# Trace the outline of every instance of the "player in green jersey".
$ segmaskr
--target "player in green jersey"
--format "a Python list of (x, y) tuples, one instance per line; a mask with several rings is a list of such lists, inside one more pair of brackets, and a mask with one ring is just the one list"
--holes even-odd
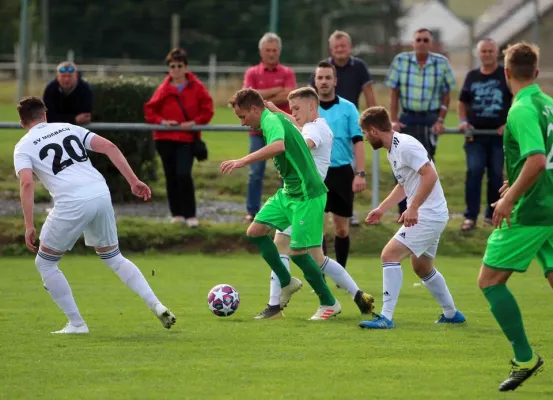
[(510, 376), (498, 386), (500, 391), (514, 390), (543, 366), (542, 358), (534, 352), (527, 339), (520, 310), (515, 299), (505, 284), (513, 272), (525, 272), (534, 258), (539, 260), (545, 276), (553, 288), (553, 218), (553, 134), (553, 99), (542, 92), (537, 84), (539, 50), (535, 45), (519, 43), (507, 48), (504, 52), (505, 75), (514, 97), (508, 116), (503, 138), (506, 168), (508, 180), (500, 192), (500, 199), (494, 206), (493, 224), (496, 228), (489, 237), (479, 277), (478, 283), (490, 305), (490, 309), (514, 349), (514, 359)]
[(324, 320), (341, 312), (341, 306), (333, 296), (324, 280), (319, 266), (308, 252), (308, 249), (321, 246), (323, 235), (324, 213), (327, 189), (319, 174), (309, 148), (299, 130), (284, 115), (271, 113), (266, 107), (260, 94), (255, 89), (243, 89), (235, 93), (230, 103), (242, 125), (262, 130), (266, 146), (259, 150), (240, 159), (226, 161), (221, 164), (221, 172), (225, 174), (255, 162), (272, 158), (277, 169), (284, 183), (284, 187), (278, 190), (276, 194), (268, 199), (247, 230), (247, 236), (258, 247), (262, 256), (277, 276), (281, 284), (280, 307), (285, 307), (293, 294), (301, 288), (302, 284), (299, 279), (292, 277), (282, 262), (277, 248), (269, 234), (272, 228), (282, 231), (292, 225), (291, 246), (291, 258), (302, 270), (306, 279), (320, 298), (320, 307), (310, 320)]

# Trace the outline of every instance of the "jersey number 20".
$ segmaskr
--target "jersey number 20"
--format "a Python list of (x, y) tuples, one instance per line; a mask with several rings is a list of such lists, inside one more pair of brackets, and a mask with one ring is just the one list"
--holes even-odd
[[(50, 149), (54, 151), (54, 156), (52, 166), (52, 170), (55, 176), (56, 175), (66, 168), (74, 164), (74, 161), (80, 162), (84, 162), (88, 160), (88, 156), (85, 148), (77, 136), (72, 135), (65, 137), (62, 143), (63, 147), (57, 143), (51, 143), (43, 147), (40, 151), (39, 156), (41, 160), (43, 160), (48, 157)], [(74, 142), (83, 154), (77, 154), (72, 144)], [(62, 157), (64, 154), (64, 150), (70, 158), (62, 161)]]

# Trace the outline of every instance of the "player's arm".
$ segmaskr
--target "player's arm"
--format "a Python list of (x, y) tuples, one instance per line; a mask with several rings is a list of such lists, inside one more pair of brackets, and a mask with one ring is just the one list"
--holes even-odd
[(285, 144), (283, 139), (272, 142), (259, 150), (246, 156), (241, 159), (244, 163), (244, 165), (248, 165), (256, 162), (270, 159), (284, 152), (285, 150)]
[(23, 212), (24, 220), (26, 229), (34, 229), (34, 221), (33, 217), (34, 209), (34, 188), (33, 173), (31, 168), (25, 168), (19, 171), (20, 185), (20, 199)]
[(395, 206), (400, 202), (406, 198), (406, 194), (403, 185), (397, 184), (387, 197), (382, 202), (378, 207), (383, 213), (385, 213)]
[(281, 114), (287, 118), (292, 123), (299, 128), (299, 127), (295, 119), (292, 115), (285, 112), (278, 108), (273, 102), (269, 101), (264, 101), (266, 107), (272, 112)]
[(90, 149), (95, 152), (105, 154), (125, 178), (130, 185), (136, 184), (139, 180), (130, 166), (124, 155), (116, 145), (110, 141), (98, 135), (94, 135), (90, 142)]
[(317, 128), (311, 124), (306, 124), (302, 130), (302, 134), (310, 150), (316, 149), (320, 145), (322, 141), (321, 134)]
[(366, 189), (366, 179), (356, 173), (364, 172), (365, 166), (365, 149), (363, 139), (363, 135), (359, 123), (359, 112), (353, 105), (350, 110), (349, 119), (348, 121), (350, 137), (352, 141), (353, 145), (355, 165), (355, 174), (352, 186), (353, 193), (358, 193)]
[(411, 202), (410, 207), (418, 210), (431, 193), (438, 179), (438, 175), (428, 160), (423, 166), (419, 168), (418, 172), (421, 177), (420, 183), (417, 191), (412, 201)]

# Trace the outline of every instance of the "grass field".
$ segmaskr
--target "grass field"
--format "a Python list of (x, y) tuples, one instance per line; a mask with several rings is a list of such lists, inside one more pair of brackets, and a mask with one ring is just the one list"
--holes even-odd
[[(397, 328), (389, 331), (369, 331), (358, 328), (360, 314), (346, 292), (334, 290), (343, 307), (343, 313), (334, 320), (319, 323), (307, 321), (319, 303), (307, 287), (294, 297), (283, 320), (256, 321), (252, 318), (266, 304), (269, 270), (258, 257), (245, 255), (231, 257), (145, 255), (131, 257), (140, 267), (158, 295), (177, 315), (177, 324), (169, 331), (164, 330), (138, 297), (124, 287), (117, 277), (95, 257), (65, 257), (60, 264), (73, 288), (74, 295), (91, 331), (88, 336), (70, 337), (49, 335), (65, 324), (64, 318), (43, 288), (31, 257), (2, 259), (0, 326), (1, 347), (0, 398), (5, 399), (174, 399), (346, 399), (359, 398), (384, 399), (550, 399), (553, 394), (553, 382), (547, 364), (553, 357), (550, 341), (553, 320), (548, 317), (551, 291), (536, 265), (525, 275), (514, 277), (510, 286), (520, 303), (531, 342), (546, 361), (546, 370), (513, 394), (499, 395), (496, 385), (507, 376), (511, 351), (475, 283), (480, 259), (438, 257), (438, 266), (446, 278), (459, 308), (468, 318), (465, 326), (440, 326), (433, 324), (441, 310), (405, 263), (403, 289), (395, 316)], [(227, 318), (214, 317), (209, 311), (205, 300), (209, 289), (219, 283), (232, 284), (241, 294), (241, 304), (237, 314)], [(347, 267), (365, 290), (375, 294), (380, 309), (381, 269), (378, 259), (353, 258)]]

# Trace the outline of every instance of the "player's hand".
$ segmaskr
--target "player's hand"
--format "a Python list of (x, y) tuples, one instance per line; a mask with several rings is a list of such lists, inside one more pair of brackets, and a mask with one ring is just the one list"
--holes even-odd
[(408, 207), (405, 212), (401, 215), (398, 221), (400, 223), (404, 223), (402, 224), (406, 227), (410, 227), (416, 225), (418, 222), (418, 210), (414, 208), (410, 207)]
[(380, 208), (376, 208), (368, 213), (367, 218), (366, 216), (365, 222), (369, 224), (374, 225), (379, 223), (384, 213), (383, 212)]
[(366, 180), (364, 177), (356, 176), (355, 175), (352, 185), (352, 189), (354, 193), (362, 192), (366, 187)]
[(167, 126), (171, 126), (178, 125), (180, 124), (176, 121), (174, 120), (162, 120), (161, 124)]
[(504, 131), (505, 127), (505, 123), (504, 125), (501, 125), (498, 129), (498, 134), (499, 136), (503, 136)]
[(36, 240), (36, 231), (34, 227), (30, 227), (32, 228), (26, 228), (25, 235), (25, 242), (26, 246), (29, 250), (30, 251), (34, 253), (36, 252), (36, 248), (35, 244)]
[(245, 166), (247, 164), (241, 159), (237, 159), (239, 160), (234, 160), (224, 161), (220, 166), (220, 171), (224, 174), (230, 174), (235, 169), (241, 168)]
[(474, 129), (472, 125), (465, 121), (459, 124), (459, 130), (463, 132), (465, 132), (469, 130), (473, 130)]
[(404, 128), (406, 125), (398, 121), (394, 121), (393, 123), (392, 121), (392, 127), (394, 131), (401, 132), (402, 128)]
[(510, 218), (512, 211), (514, 207), (514, 203), (512, 203), (503, 197), (491, 206), (494, 207), (494, 212), (492, 218), (493, 227), (500, 228), (504, 219), (506, 220), (508, 227), (511, 227), (511, 223)]
[[(501, 198), (503, 198), (507, 192), (509, 188), (509, 185), (507, 180), (506, 179), (503, 183), (503, 184), (499, 190), (500, 199)], [(492, 206), (493, 207), (496, 203), (493, 203)]]
[(443, 132), (444, 134), (445, 128), (443, 122), (439, 120), (437, 120), (433, 125), (431, 129), (436, 135), (441, 135)]
[(131, 190), (133, 194), (134, 195), (139, 198), (145, 201), (149, 200), (151, 197), (151, 189), (144, 183), (140, 181), (131, 184)]
[(277, 106), (272, 102), (270, 101), (266, 101), (265, 99), (264, 103), (266, 108), (267, 107), (270, 111), (274, 112), (278, 112), (279, 110)]

